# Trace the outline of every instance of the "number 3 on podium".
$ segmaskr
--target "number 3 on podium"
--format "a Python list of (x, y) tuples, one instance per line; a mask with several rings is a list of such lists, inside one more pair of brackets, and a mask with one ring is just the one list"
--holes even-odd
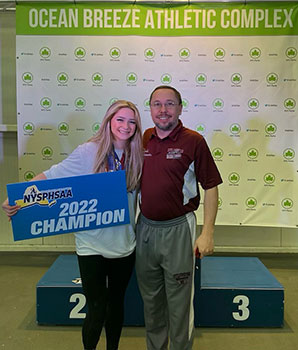
[(233, 303), (238, 304), (238, 308), (239, 312), (233, 312), (232, 314), (234, 319), (238, 321), (244, 321), (248, 319), (250, 314), (250, 310), (248, 309), (249, 303), (249, 299), (247, 296), (243, 295), (237, 295), (239, 296), (235, 296), (233, 300)]

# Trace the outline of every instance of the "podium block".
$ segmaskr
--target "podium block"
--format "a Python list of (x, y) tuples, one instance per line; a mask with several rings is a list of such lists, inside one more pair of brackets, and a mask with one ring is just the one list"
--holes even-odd
[[(86, 299), (84, 295), (80, 281), (80, 274), (76, 255), (60, 255), (57, 259), (36, 285), (36, 298), (37, 302), (36, 307), (37, 324), (78, 325), (82, 324), (83, 320), (86, 316)], [(125, 306), (124, 325), (144, 326), (143, 304), (137, 284), (135, 272), (134, 271), (126, 292), (125, 301)]]
[[(257, 258), (205, 257), (201, 263), (201, 267), (196, 271), (195, 280), (196, 289), (194, 301), (195, 315), (195, 326), (214, 327), (279, 327), (283, 326), (284, 296), (284, 288)], [(38, 324), (71, 325), (81, 325), (86, 315), (86, 301), (80, 282), (80, 275), (76, 255), (61, 255), (53, 264), (36, 285), (36, 312)], [(137, 284), (136, 276), (134, 271), (127, 289), (125, 299), (125, 307), (124, 326), (144, 326), (143, 304)]]
[(37, 302), (36, 307), (37, 323), (42, 324), (71, 325), (77, 325), (81, 324), (86, 315), (86, 300), (82, 290), (81, 284), (79, 284), (80, 276), (77, 258), (75, 255), (60, 255), (57, 259), (36, 285), (36, 296)]
[(284, 315), (284, 288), (261, 262), (258, 258), (240, 258), (236, 257), (230, 258), (209, 257), (203, 259), (201, 265), (201, 287), (195, 297), (195, 303), (198, 307), (195, 309), (196, 315), (197, 326), (212, 327), (282, 327)]

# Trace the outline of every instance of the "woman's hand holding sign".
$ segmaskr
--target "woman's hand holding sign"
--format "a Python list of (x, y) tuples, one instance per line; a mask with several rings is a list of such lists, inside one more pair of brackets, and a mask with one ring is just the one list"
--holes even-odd
[[(9, 219), (9, 221), (11, 221), (11, 217), (17, 213), (20, 208), (20, 206), (18, 205), (12, 205), (14, 206), (9, 205), (8, 197), (2, 204), (2, 208), (8, 217)], [(47, 177), (43, 174), (45, 173), (41, 173), (37, 175), (32, 179), (32, 181), (41, 180), (45, 180), (46, 178)]]
[(16, 205), (10, 206), (8, 200), (7, 198), (3, 203), (2, 206), (2, 208), (8, 217), (10, 222), (11, 218), (11, 216), (15, 215), (18, 211), (20, 208), (20, 206)]

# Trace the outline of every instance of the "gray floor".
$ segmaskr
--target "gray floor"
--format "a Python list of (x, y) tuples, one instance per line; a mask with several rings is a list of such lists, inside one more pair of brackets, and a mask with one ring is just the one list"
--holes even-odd
[[(8, 253), (0, 252), (0, 350), (33, 350), (37, 349), (60, 350), (82, 350), (80, 326), (40, 326), (35, 323), (35, 285), (55, 260), (59, 254), (55, 253)], [(290, 255), (270, 254), (256, 255), (274, 275), (285, 288), (285, 323), (283, 328), (272, 329), (268, 328), (238, 329), (224, 328), (197, 328), (193, 350), (294, 350), (298, 349), (298, 256), (294, 254)], [(124, 327), (119, 350), (145, 350), (144, 328), (130, 327)], [(105, 349), (105, 340), (103, 336), (97, 349)]]

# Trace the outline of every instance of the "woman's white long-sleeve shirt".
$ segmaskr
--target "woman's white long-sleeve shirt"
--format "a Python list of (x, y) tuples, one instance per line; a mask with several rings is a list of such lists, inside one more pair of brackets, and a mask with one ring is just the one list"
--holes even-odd
[[(115, 226), (92, 230), (82, 231), (75, 233), (76, 249), (78, 255), (101, 255), (107, 258), (118, 258), (130, 255), (135, 250), (135, 222), (136, 200), (136, 191), (128, 192), (128, 199), (130, 218), (130, 224)], [(61, 162), (52, 166), (49, 170), (43, 171), (47, 179), (93, 174), (93, 168), (97, 150), (97, 144), (93, 142), (88, 142), (79, 146), (65, 159)]]

